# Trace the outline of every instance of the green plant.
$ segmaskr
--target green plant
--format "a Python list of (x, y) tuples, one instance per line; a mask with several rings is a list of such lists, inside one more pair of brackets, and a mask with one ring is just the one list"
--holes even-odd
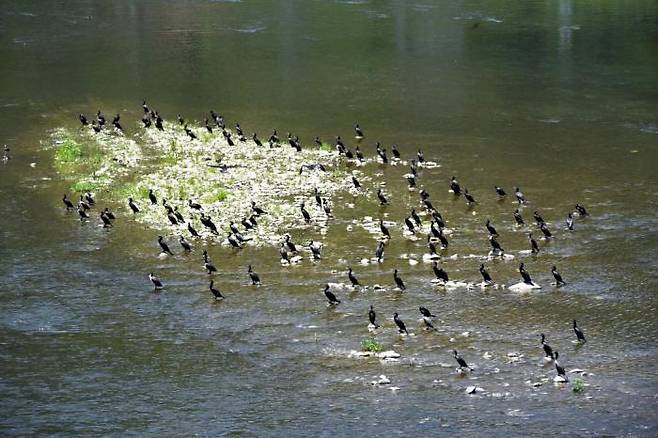
[(70, 190), (74, 192), (85, 192), (89, 191), (91, 192), (96, 191), (101, 188), (105, 184), (109, 181), (102, 179), (86, 180), (82, 179), (77, 181), (71, 185)]
[(575, 393), (580, 393), (584, 392), (585, 388), (584, 382), (582, 379), (578, 378), (573, 381), (572, 390)]
[(361, 347), (362, 351), (373, 352), (380, 352), (384, 349), (383, 348), (382, 344), (377, 341), (373, 339), (365, 339), (361, 341)]
[(82, 151), (80, 145), (74, 141), (70, 139), (66, 139), (60, 144), (55, 153), (55, 160), (61, 163), (71, 162), (75, 161), (82, 156)]
[(331, 144), (323, 142), (320, 147), (320, 149), (326, 151), (330, 152), (333, 151), (333, 147)]

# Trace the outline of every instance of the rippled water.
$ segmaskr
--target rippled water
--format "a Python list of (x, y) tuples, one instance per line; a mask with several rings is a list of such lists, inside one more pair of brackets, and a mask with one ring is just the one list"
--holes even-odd
[[(246, 1), (4, 2), (0, 17), (0, 139), (11, 148), (11, 160), (0, 166), (0, 261), (0, 430), (3, 435), (143, 434), (330, 435), (374, 433), (404, 435), (625, 434), (653, 436), (657, 433), (656, 252), (657, 74), (658, 7), (652, 1), (561, 2)], [(377, 241), (360, 227), (346, 231), (353, 219), (385, 214), (398, 223), (419, 198), (406, 190), (405, 167), (367, 166), (374, 181), (385, 181), (393, 205), (381, 211), (374, 199), (338, 199), (321, 263), (281, 268), (276, 249), (246, 249), (236, 254), (214, 245), (208, 249), (220, 270), (217, 280), (228, 299), (218, 304), (211, 300), (198, 254), (158, 259), (157, 233), (130, 220), (121, 204), (118, 225), (109, 232), (64, 213), (59, 197), (68, 187), (51, 166), (52, 152), (39, 146), (54, 127), (77, 127), (77, 113), (120, 112), (128, 132), (135, 132), (144, 97), (171, 120), (177, 112), (200, 121), (211, 107), (250, 132), (293, 131), (309, 145), (315, 135), (350, 137), (355, 120), (365, 128), (364, 153), (374, 155), (374, 142), (395, 143), (409, 159), (418, 147), (443, 167), (421, 170), (420, 180), (455, 232), (444, 267), (455, 280), (478, 281), (479, 260), (462, 257), (488, 251), (484, 221), (491, 218), (506, 249), (514, 253), (527, 248), (526, 235), (512, 227), (513, 201), (496, 202), (492, 186), (521, 187), (532, 204), (523, 211), (527, 221), (538, 208), (557, 236), (538, 256), (523, 258), (542, 291), (522, 295), (508, 290), (436, 290), (429, 264), (410, 265), (402, 254), (423, 254), (423, 243), (404, 240), (397, 226), (382, 265), (359, 266), (359, 259), (372, 256)], [(530, 384), (554, 375), (553, 367), (543, 365), (539, 334), (545, 333), (567, 369), (586, 369), (584, 394), (548, 383), (534, 388)], [(397, 364), (347, 357), (367, 336), (367, 308), (373, 303), (384, 326), (376, 340), (403, 355)], [(387, 285), (388, 291), (337, 292), (343, 304), (329, 310), (321, 292), (325, 282), (345, 282), (348, 263), (363, 283)], [(518, 260), (487, 263), (494, 280), (508, 285), (518, 281)], [(571, 233), (562, 232), (563, 218), (576, 201), (585, 204), (592, 214)], [(473, 210), (447, 192), (453, 174), (480, 200)], [(418, 321), (420, 304), (437, 313), (438, 332), (425, 332)], [(453, 347), (476, 369), (464, 378), (455, 373)], [(550, 266), (556, 263), (569, 285), (558, 290), (550, 286)], [(398, 337), (390, 317), (397, 311), (415, 336)], [(583, 347), (574, 345), (570, 321), (576, 318), (589, 340)], [(158, 271), (168, 289), (153, 295), (146, 273)], [(399, 268), (409, 290), (403, 294), (391, 290), (393, 269)], [(251, 262), (265, 283), (259, 288), (249, 287), (246, 266)], [(320, 237), (316, 230), (292, 232), (297, 243)], [(369, 384), (384, 373), (399, 390)], [(466, 386), (481, 386), (486, 393), (465, 395)], [(520, 362), (507, 363), (510, 351), (524, 354)]]

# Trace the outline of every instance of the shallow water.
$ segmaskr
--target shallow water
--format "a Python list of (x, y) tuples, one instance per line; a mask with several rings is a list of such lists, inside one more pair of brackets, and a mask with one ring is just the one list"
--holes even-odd
[[(0, 429), (3, 435), (141, 434), (342, 435), (376, 431), (395, 435), (484, 434), (653, 435), (657, 434), (656, 251), (657, 75), (658, 5), (649, 1), (562, 2), (287, 1), (283, 2), (197, 1), (175, 2), (4, 2), (0, 15), (1, 141), (11, 147), (11, 161), (0, 165), (0, 278)], [(102, 108), (107, 116), (119, 111), (129, 133), (135, 132), (144, 97), (171, 121), (177, 113), (200, 121), (211, 107), (263, 138), (273, 128), (296, 133), (309, 146), (314, 136), (351, 138), (355, 120), (366, 130), (362, 150), (372, 157), (375, 141), (397, 145), (407, 159), (419, 148), (443, 167), (422, 170), (419, 180), (454, 231), (444, 266), (454, 281), (480, 281), (477, 258), (489, 251), (484, 223), (490, 217), (506, 250), (516, 255), (528, 247), (525, 234), (513, 228), (513, 199), (497, 203), (492, 186), (521, 187), (531, 203), (522, 213), (530, 225), (532, 211), (538, 208), (557, 237), (537, 255), (486, 263), (496, 282), (516, 284), (519, 258), (543, 289), (523, 294), (503, 290), (440, 290), (431, 285), (431, 264), (410, 265), (404, 254), (423, 255), (424, 243), (404, 240), (397, 225), (382, 264), (363, 266), (358, 261), (374, 254), (376, 238), (358, 225), (346, 232), (352, 219), (383, 216), (399, 224), (419, 198), (406, 190), (405, 167), (369, 165), (362, 169), (377, 182), (384, 180), (393, 205), (381, 211), (374, 199), (343, 197), (354, 209), (334, 198), (335, 217), (326, 236), (322, 262), (281, 268), (276, 248), (247, 248), (236, 254), (217, 245), (208, 248), (221, 273), (215, 277), (227, 300), (212, 302), (198, 253), (159, 260), (156, 231), (130, 220), (124, 205), (110, 205), (122, 215), (110, 233), (63, 211), (60, 197), (69, 188), (51, 165), (53, 153), (40, 145), (57, 126), (77, 129), (77, 114)], [(553, 367), (543, 365), (539, 334), (544, 332), (566, 368), (587, 370), (585, 393), (574, 395), (570, 386), (530, 385), (554, 374)], [(347, 357), (367, 336), (367, 308), (373, 303), (384, 326), (375, 339), (403, 356), (397, 364)], [(329, 310), (321, 290), (326, 282), (345, 282), (348, 263), (363, 284), (384, 284), (386, 291), (336, 292), (343, 303)], [(473, 210), (447, 192), (450, 176), (455, 174), (480, 202)], [(592, 215), (569, 233), (562, 231), (565, 215), (576, 201), (585, 204)], [(437, 314), (437, 333), (422, 331), (417, 306), (424, 305)], [(453, 347), (476, 369), (462, 379), (455, 372)], [(391, 317), (397, 311), (415, 336), (397, 337)], [(569, 285), (558, 290), (550, 286), (550, 266), (556, 264)], [(574, 346), (570, 321), (577, 318), (589, 342)], [(156, 270), (168, 288), (153, 295), (146, 274)], [(399, 268), (408, 288), (404, 295), (392, 290), (392, 269)], [(249, 287), (246, 266), (251, 262), (265, 284), (258, 288)], [(293, 231), (296, 243), (320, 238), (316, 230)], [(399, 390), (369, 384), (384, 373)], [(487, 392), (468, 396), (463, 391), (474, 384)], [(508, 364), (509, 352), (524, 354), (519, 362)]]

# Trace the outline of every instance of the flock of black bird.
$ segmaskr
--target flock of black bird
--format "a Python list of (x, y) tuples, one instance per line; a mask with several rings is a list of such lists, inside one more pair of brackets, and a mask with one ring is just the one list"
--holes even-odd
[[(427, 242), (430, 257), (440, 260), (439, 250), (446, 250), (450, 244), (444, 231), (446, 227), (445, 220), (431, 202), (429, 194), (422, 188), (419, 193), (422, 206), (431, 219)], [(90, 210), (97, 204), (90, 192), (80, 195), (77, 207), (65, 193), (62, 199), (67, 210), (77, 210), (81, 221), (89, 220)], [(210, 111), (210, 118), (205, 118), (204, 128), (210, 133), (215, 129), (219, 130), (230, 145), (234, 144), (233, 133), (226, 129), (225, 119), (214, 111)], [(198, 238), (199, 234), (190, 220), (186, 221), (177, 206), (171, 207), (166, 199), (161, 199), (168, 219), (173, 225), (187, 223), (187, 228), (192, 238)], [(143, 128), (155, 128), (164, 132), (163, 118), (143, 101)], [(488, 219), (485, 224), (491, 249), (489, 256), (494, 257), (504, 256), (505, 252), (498, 240), (498, 234), (492, 222)], [(200, 222), (214, 235), (220, 234), (211, 217), (203, 213), (203, 206), (188, 198), (187, 207), (193, 212), (198, 213)], [(353, 153), (338, 135), (334, 145), (338, 154), (348, 159), (362, 162), (366, 159), (357, 144)], [(418, 168), (426, 162), (422, 151), (418, 150), (416, 158), (410, 161), (410, 170), (406, 177), (410, 191), (417, 188)], [(558, 352), (552, 349), (546, 341), (545, 335), (541, 333), (541, 343), (546, 359), (554, 362), (557, 376), (568, 382), (564, 369), (558, 362)], [(291, 258), (299, 252), (290, 235), (286, 234), (280, 246), (281, 264), (291, 264)], [(450, 189), (456, 198), (462, 196), (470, 207), (478, 203), (473, 195), (453, 176), (450, 181)], [(233, 248), (241, 248), (250, 238), (243, 235), (235, 222), (230, 222), (227, 240)], [(258, 226), (257, 218), (268, 213), (252, 202), (250, 214), (241, 221), (246, 233)], [(106, 118), (100, 110), (91, 121), (82, 113), (78, 116), (83, 126), (90, 126), (96, 134), (106, 127)], [(404, 225), (409, 235), (421, 232), (422, 220), (413, 207), (409, 216), (404, 218)], [(385, 246), (391, 238), (390, 232), (381, 219), (379, 225), (382, 235), (375, 252), (375, 260), (380, 263), (383, 259)], [(526, 224), (520, 209), (528, 203), (519, 187), (515, 187), (514, 195), (519, 206), (512, 215), (518, 227)], [(574, 215), (583, 218), (589, 215), (584, 206), (575, 203), (574, 211), (566, 214), (566, 230), (574, 231)], [(538, 211), (533, 211), (533, 217), (545, 240), (553, 238), (552, 232)], [(107, 207), (99, 214), (103, 228), (111, 228), (116, 216)], [(433, 270), (437, 282), (442, 285), (450, 281), (447, 272), (434, 261)], [(421, 306), (419, 310), (426, 329), (435, 330), (431, 311)], [(385, 165), (390, 162), (386, 149), (377, 141), (376, 146), (376, 160)], [(218, 271), (205, 249), (203, 255), (203, 267), (209, 276)], [(341, 304), (328, 283), (323, 290), (330, 307)], [(321, 246), (312, 240), (306, 247), (315, 261), (321, 259)], [(483, 288), (496, 284), (482, 263), (478, 269), (483, 279)], [(176, 119), (191, 141), (198, 138), (179, 113)], [(452, 350), (460, 372), (473, 371), (457, 351)], [(330, 217), (331, 213), (328, 203), (315, 189), (316, 204)], [(518, 269), (523, 283), (530, 286), (536, 285), (521, 262)], [(396, 311), (392, 317), (400, 334), (409, 334), (405, 324)], [(287, 142), (294, 150), (301, 151), (302, 144), (299, 138), (288, 133)], [(527, 234), (531, 254), (539, 254), (540, 248), (532, 233)], [(164, 283), (151, 272), (148, 276), (156, 292), (165, 288)], [(261, 285), (260, 278), (250, 264), (247, 271), (252, 285)], [(209, 290), (215, 299), (222, 300), (225, 296), (216, 288), (215, 281), (210, 279)], [(363, 287), (349, 266), (347, 275), (353, 289)], [(371, 329), (379, 329), (374, 308), (371, 304), (368, 314)], [(551, 272), (555, 280), (555, 287), (561, 287), (566, 283), (554, 265)], [(406, 287), (396, 268), (393, 277), (397, 290), (405, 291)], [(275, 129), (267, 141), (269, 147), (279, 147), (281, 142)], [(585, 343), (584, 335), (574, 319), (573, 329), (578, 343)], [(193, 246), (181, 235), (178, 240), (184, 252), (193, 252)], [(157, 236), (162, 253), (174, 255), (162, 236)], [(307, 223), (313, 221), (303, 202), (300, 207), (301, 218)], [(128, 207), (135, 214), (140, 213), (142, 207), (138, 206), (134, 199), (128, 198)], [(504, 200), (508, 195), (502, 187), (493, 186), (498, 200)], [(112, 120), (113, 130), (123, 132), (119, 113)], [(382, 190), (378, 189), (377, 196), (380, 205), (385, 206), (390, 203)], [(355, 137), (359, 143), (365, 137), (362, 128), (354, 124)], [(158, 205), (158, 197), (151, 188), (148, 193), (150, 204), (154, 206)], [(322, 164), (303, 165), (299, 173), (306, 169), (326, 170)], [(243, 142), (247, 140), (238, 122), (235, 128), (238, 140)], [(395, 144), (390, 148), (394, 160), (400, 160), (401, 156)], [(250, 138), (259, 148), (264, 146), (255, 132)], [(357, 191), (362, 189), (361, 183), (352, 175), (352, 184)], [(314, 141), (319, 145), (324, 144), (317, 136)]]

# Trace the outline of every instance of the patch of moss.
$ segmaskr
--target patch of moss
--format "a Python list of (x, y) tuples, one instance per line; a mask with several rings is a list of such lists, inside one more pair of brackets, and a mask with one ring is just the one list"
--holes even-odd
[(77, 181), (71, 185), (70, 190), (74, 192), (94, 192), (99, 190), (108, 184), (110, 182), (106, 179), (101, 178), (92, 180), (86, 179), (82, 179)]
[(326, 151), (330, 152), (334, 149), (332, 145), (328, 143), (325, 143), (323, 142), (320, 147), (320, 149)]
[(584, 381), (578, 378), (573, 381), (572, 390), (575, 393), (580, 393), (584, 392), (585, 388)]
[(383, 347), (382, 344), (377, 341), (373, 339), (365, 339), (361, 341), (361, 347), (362, 351), (373, 352), (379, 352), (383, 351)]
[(55, 160), (60, 163), (67, 163), (74, 162), (82, 156), (82, 149), (78, 143), (71, 139), (66, 139), (60, 144), (55, 152)]

